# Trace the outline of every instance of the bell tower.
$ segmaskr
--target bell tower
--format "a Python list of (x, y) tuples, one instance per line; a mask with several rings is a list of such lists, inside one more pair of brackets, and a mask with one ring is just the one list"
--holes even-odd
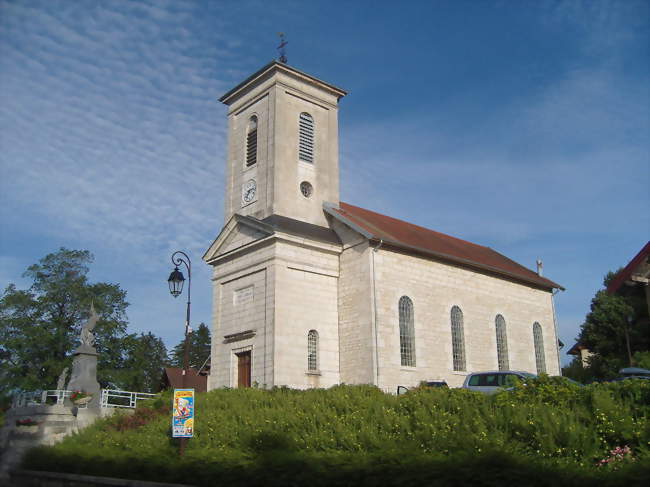
[(224, 216), (227, 223), (234, 214), (248, 215), (261, 220), (272, 215), (280, 215), (309, 223), (326, 227), (327, 223), (323, 209), (323, 202), (339, 203), (338, 133), (338, 100), (346, 95), (345, 91), (278, 61), (273, 61), (252, 75), (220, 98), (228, 107), (228, 144)]

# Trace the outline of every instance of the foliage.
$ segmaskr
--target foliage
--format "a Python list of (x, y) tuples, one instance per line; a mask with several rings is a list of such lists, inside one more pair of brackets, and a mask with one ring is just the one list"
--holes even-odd
[(162, 339), (149, 332), (138, 335), (127, 335), (123, 341), (124, 360), (117, 375), (121, 388), (131, 391), (147, 392), (151, 393), (156, 391), (161, 380), (162, 370), (167, 358), (167, 351)]
[(10, 283), (0, 298), (0, 396), (6, 396), (18, 390), (54, 389), (63, 369), (71, 366), (72, 353), (78, 345), (81, 328), (88, 318), (92, 302), (100, 320), (93, 331), (96, 339), (96, 348), (99, 354), (98, 379), (102, 386), (120, 387), (137, 384), (134, 367), (146, 362), (144, 384), (151, 384), (149, 368), (161, 367), (166, 352), (161, 350), (162, 342), (151, 335), (136, 336), (127, 334), (126, 293), (119, 285), (102, 282), (92, 283), (88, 280), (89, 265), (93, 262), (93, 255), (85, 250), (62, 249), (47, 255), (28, 268), (24, 275), (33, 281), (29, 289), (20, 290)]
[(596, 378), (592, 368), (584, 366), (580, 357), (574, 357), (572, 361), (566, 366), (562, 368), (562, 376), (569, 378), (584, 384), (592, 383)]
[(18, 290), (12, 283), (6, 288), (0, 300), (0, 341), (2, 349), (2, 373), (0, 391), (20, 389), (27, 390), (54, 388), (62, 368), (70, 366), (70, 354), (77, 344), (80, 330), (89, 315), (91, 301), (100, 317), (94, 332), (100, 357), (99, 369), (101, 378), (106, 381), (111, 379), (111, 371), (121, 358), (119, 348), (112, 345), (123, 338), (126, 328), (126, 293), (117, 285), (105, 283), (90, 283), (86, 277), (94, 257), (87, 251), (71, 250), (61, 248), (58, 252), (49, 254), (27, 269), (24, 275), (33, 281), (29, 290)]
[[(210, 355), (211, 351), (211, 341), (209, 328), (202, 322), (189, 336), (189, 367), (197, 369), (203, 366)], [(175, 346), (170, 354), (169, 361), (170, 365), (174, 367), (183, 367), (184, 347), (184, 340)]]
[[(581, 328), (581, 332), (578, 340), (594, 354), (589, 360), (590, 375), (600, 379), (609, 379), (615, 377), (619, 369), (630, 365), (630, 359), (627, 348), (627, 337), (629, 341), (631, 352), (647, 352), (650, 348), (650, 328), (647, 305), (645, 301), (645, 296), (633, 290), (624, 294), (610, 294), (604, 289), (600, 289), (592, 300), (590, 309)], [(617, 273), (609, 272), (602, 281), (605, 289)]]
[(639, 351), (634, 354), (633, 357), (636, 366), (645, 369), (650, 370), (650, 351), (642, 351), (644, 352)]
[[(430, 388), (415, 389), (402, 396), (390, 396), (371, 386), (337, 386), (327, 390), (253, 389), (217, 390), (197, 396), (195, 438), (190, 441), (183, 457), (178, 458), (178, 443), (169, 439), (171, 395), (149, 405), (153, 410), (164, 404), (169, 414), (159, 416), (149, 413), (142, 425), (119, 432), (112, 426), (123, 420), (115, 419), (100, 422), (55, 446), (30, 453), (24, 467), (211, 486), (217, 477), (225, 485), (432, 485), (511, 485), (525, 480), (525, 485), (634, 485), (644, 479), (650, 457), (650, 385), (645, 380), (580, 387), (558, 378), (542, 378), (490, 397), (462, 389)], [(598, 462), (620, 445), (627, 445), (637, 461), (616, 470), (597, 468)]]
[(109, 425), (111, 429), (118, 431), (125, 431), (142, 427), (154, 420), (159, 416), (168, 413), (167, 408), (163, 407), (154, 408), (148, 407), (142, 407), (135, 410), (133, 414), (121, 414)]

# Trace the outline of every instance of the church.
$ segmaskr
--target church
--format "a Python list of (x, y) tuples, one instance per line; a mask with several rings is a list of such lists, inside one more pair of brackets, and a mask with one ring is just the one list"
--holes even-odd
[(559, 375), (558, 339), (553, 300), (554, 292), (563, 287), (542, 276), (540, 264), (535, 272), (486, 247), (339, 201), (338, 102), (347, 92), (279, 61), (272, 61), (219, 98), (228, 108), (228, 148), (226, 164), (224, 226), (202, 259), (213, 268), (212, 359), (208, 387), (258, 387), (325, 388), (338, 384), (372, 384), (394, 394), (398, 386), (413, 387), (422, 381), (445, 380), (450, 387), (461, 386), (468, 372), (488, 370), (515, 370)]

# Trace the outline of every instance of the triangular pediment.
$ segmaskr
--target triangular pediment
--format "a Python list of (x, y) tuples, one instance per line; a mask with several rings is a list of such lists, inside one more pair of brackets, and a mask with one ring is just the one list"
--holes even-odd
[(209, 262), (218, 257), (245, 246), (255, 241), (265, 238), (274, 233), (273, 228), (269, 225), (252, 217), (235, 214), (223, 228), (215, 240), (203, 256), (204, 261)]

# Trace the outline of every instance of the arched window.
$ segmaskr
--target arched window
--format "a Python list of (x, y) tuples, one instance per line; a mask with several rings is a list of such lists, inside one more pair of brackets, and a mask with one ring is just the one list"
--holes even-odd
[(466, 371), (465, 349), (463, 323), (463, 315), (461, 309), (457, 306), (453, 306), (451, 310), (451, 325), (452, 339), (453, 361), (453, 371)]
[(509, 370), (508, 347), (507, 343), (506, 322), (502, 315), (498, 314), (495, 319), (496, 339), (497, 348), (498, 368), (500, 370)]
[(318, 370), (318, 332), (315, 330), (310, 330), (308, 333), (308, 371), (314, 372)]
[(299, 117), (299, 160), (309, 163), (314, 163), (314, 122), (312, 116), (306, 112), (302, 112)]
[(399, 301), (399, 324), (400, 344), (401, 366), (416, 366), (414, 327), (414, 319), (413, 304), (410, 298), (406, 296), (402, 296)]
[(537, 373), (539, 374), (546, 373), (545, 357), (544, 350), (543, 338), (541, 325), (537, 321), (533, 325), (533, 333), (535, 354)]
[(246, 166), (249, 167), (255, 164), (257, 160), (257, 132), (258, 120), (256, 116), (252, 116), (249, 120), (247, 129), (246, 148)]

